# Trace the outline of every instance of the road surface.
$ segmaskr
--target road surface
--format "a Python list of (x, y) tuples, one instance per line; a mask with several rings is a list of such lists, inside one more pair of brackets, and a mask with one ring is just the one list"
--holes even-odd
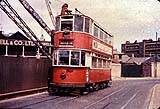
[(160, 84), (160, 80), (156, 79), (124, 79), (122, 80), (114, 80), (112, 86), (101, 90), (90, 93), (87, 95), (82, 96), (78, 96), (73, 94), (69, 95), (63, 95), (59, 96), (53, 95), (54, 96), (49, 96), (47, 92), (45, 92), (28, 96), (12, 99), (0, 101), (0, 108), (5, 109), (12, 108), (31, 109), (148, 109), (151, 98), (152, 90), (155, 84)]

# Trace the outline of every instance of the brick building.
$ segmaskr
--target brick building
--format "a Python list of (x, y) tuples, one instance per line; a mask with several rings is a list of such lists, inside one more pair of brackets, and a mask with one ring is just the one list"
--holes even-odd
[(159, 37), (157, 41), (153, 41), (152, 39), (146, 40), (141, 41), (143, 42), (139, 42), (135, 41), (134, 43), (130, 43), (129, 41), (126, 41), (126, 43), (121, 45), (121, 49), (122, 53), (126, 54), (131, 57), (132, 56), (134, 55), (134, 57), (152, 57), (156, 55), (160, 56), (160, 39)]

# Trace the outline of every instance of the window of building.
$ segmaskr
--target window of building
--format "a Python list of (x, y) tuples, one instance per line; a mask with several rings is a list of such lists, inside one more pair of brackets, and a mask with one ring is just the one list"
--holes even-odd
[(0, 55), (5, 55), (6, 53), (6, 46), (5, 45), (1, 45), (0, 48)]
[[(44, 54), (42, 50), (39, 50), (41, 56), (46, 56), (46, 54)], [(49, 47), (45, 47), (47, 53), (51, 52), (49, 50), (51, 49)], [(44, 47), (41, 48), (44, 49)]]
[(24, 55), (27, 56), (35, 56), (37, 52), (38, 48), (35, 46), (25, 46), (24, 49)]
[(8, 46), (8, 55), (18, 55), (16, 56), (22, 55), (23, 47), (21, 46)]

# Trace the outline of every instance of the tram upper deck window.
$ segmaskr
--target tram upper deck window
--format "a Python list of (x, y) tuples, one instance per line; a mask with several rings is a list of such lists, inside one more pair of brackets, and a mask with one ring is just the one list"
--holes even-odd
[(92, 68), (97, 68), (97, 58), (96, 57), (92, 57)]
[(83, 17), (78, 15), (75, 15), (75, 26), (74, 24), (75, 31), (83, 31)]
[(98, 39), (98, 27), (96, 26), (94, 26), (94, 37), (95, 35)]
[(111, 46), (112, 44), (112, 37), (110, 36), (109, 35), (108, 42)]
[(104, 36), (104, 42), (107, 43), (107, 39), (108, 37), (106, 33)]
[(69, 51), (59, 51), (59, 63), (57, 64), (62, 65), (69, 65)]
[(110, 45), (114, 44), (113, 43), (113, 37), (110, 37)]
[(103, 40), (103, 31), (101, 29), (100, 34), (100, 39)]
[(89, 25), (90, 19), (86, 17), (85, 20), (85, 32), (89, 33)]
[(65, 16), (61, 16), (61, 29), (59, 30), (64, 31), (68, 31), (66, 30), (72, 31), (73, 27), (73, 16), (69, 16), (67, 15)]
[(60, 17), (56, 17), (56, 26), (55, 30), (58, 31), (59, 31), (60, 23)]

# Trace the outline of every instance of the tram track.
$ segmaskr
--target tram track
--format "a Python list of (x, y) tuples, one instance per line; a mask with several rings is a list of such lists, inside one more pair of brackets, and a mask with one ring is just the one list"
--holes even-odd
[[(23, 107), (19, 107), (22, 108), (41, 108), (42, 105), (43, 107), (44, 108), (48, 108), (48, 106), (55, 107), (60, 104), (63, 104), (65, 102), (71, 101), (78, 98), (80, 96), (72, 97), (64, 97), (60, 96), (54, 99), (50, 99), (45, 101), (39, 102), (35, 104), (34, 102), (34, 104)], [(48, 105), (49, 104), (51, 105)]]
[[(95, 107), (98, 107), (99, 109), (104, 109), (107, 108), (110, 105), (114, 104), (114, 103), (116, 103), (117, 101), (120, 101), (121, 99), (124, 98), (125, 95), (130, 95), (132, 99), (129, 100), (132, 101), (132, 99), (134, 99), (135, 96), (137, 95), (138, 92), (136, 94), (134, 94), (134, 91), (136, 89), (136, 84), (135, 87), (125, 86), (122, 88), (119, 87), (114, 89), (114, 91), (113, 92), (109, 92), (109, 94), (106, 95), (103, 95), (104, 97), (101, 97), (101, 99), (97, 100), (96, 102), (91, 103), (88, 105), (87, 106), (83, 107), (83, 109), (87, 109), (90, 108), (90, 109), (94, 107), (95, 108)], [(129, 102), (128, 103), (124, 103), (124, 107), (127, 106), (127, 105)], [(133, 91), (133, 94), (134, 96), (132, 97), (132, 94), (131, 91)], [(118, 94), (118, 93), (122, 93), (122, 94)], [(122, 92), (124, 92), (123, 94)], [(131, 94), (131, 95), (130, 94)], [(127, 98), (128, 99), (128, 98)], [(122, 106), (123, 107), (123, 106)], [(123, 108), (122, 109), (123, 109)]]
[[(44, 95), (36, 96), (32, 96), (31, 98), (29, 97), (24, 100), (23, 99), (23, 103), (21, 104), (22, 101), (20, 100), (20, 102), (15, 103), (18, 105), (12, 106), (10, 107), (14, 108), (12, 107), (17, 108), (31, 108), (44, 104), (42, 105), (49, 103), (50, 103), (54, 106), (61, 104), (63, 104), (65, 102), (71, 101), (76, 99), (82, 96), (78, 95), (74, 95), (62, 96), (49, 96), (46, 92)], [(7, 107), (4, 106), (3, 108), (5, 109), (6, 108), (10, 108), (9, 104)], [(91, 92), (89, 95), (92, 94)], [(117, 87), (116, 89), (118, 89)]]
[(52, 95), (54, 96), (49, 96), (46, 98), (51, 97), (50, 99), (43, 100), (33, 103), (23, 106), (17, 108), (35, 108), (33, 107), (37, 108), (37, 105), (39, 109), (39, 105), (47, 105), (48, 103), (54, 106), (58, 105), (59, 104), (64, 104), (62, 103), (67, 102), (75, 99), (81, 96), (79, 95), (74, 96), (76, 95), (62, 95), (64, 96), (60, 95), (56, 95), (58, 96)]
[[(53, 108), (60, 109), (72, 108), (81, 109), (112, 109), (116, 108), (121, 109), (129, 108), (133, 109), (134, 107), (139, 108), (140, 106), (142, 107), (146, 107), (145, 105), (147, 105), (149, 100), (148, 98), (149, 98), (147, 89), (151, 89), (151, 88), (155, 83), (151, 81), (152, 82), (146, 81), (142, 82), (136, 81), (138, 82), (128, 81), (124, 82), (118, 81), (119, 82), (115, 82), (112, 87), (103, 89), (98, 91), (92, 92), (86, 95), (82, 96), (76, 93), (66, 94), (61, 94), (50, 96), (49, 96), (47, 92), (44, 92), (44, 93), (31, 96), (27, 97), (23, 97), (18, 99), (13, 100), (9, 103), (10, 102), (4, 102), (4, 106), (3, 104), (0, 104), (0, 108), (6, 109), (11, 108), (22, 108), (41, 109), (49, 109)], [(145, 103), (144, 106), (142, 106), (142, 103)], [(142, 86), (143, 83), (143, 88)]]
[[(28, 107), (30, 108), (38, 106), (38, 105), (50, 103), (54, 106), (65, 103), (66, 102), (74, 100), (79, 97), (82, 97), (79, 95), (74, 95), (76, 97), (70, 97), (73, 95), (66, 96), (49, 96), (48, 93), (44, 93), (46, 94), (43, 94), (39, 96), (33, 96), (25, 99), (21, 101), (21, 100), (15, 103), (17, 104), (14, 106), (12, 105), (11, 107), (20, 108), (28, 108)], [(115, 84), (116, 87), (112, 88), (114, 89), (112, 90), (117, 90), (121, 87), (126, 85), (122, 83), (122, 84), (117, 87), (117, 85)], [(89, 95), (85, 95), (85, 96), (89, 96), (93, 94), (93, 96), (95, 92), (94, 92), (92, 93), (87, 94)], [(113, 91), (111, 90), (110, 89), (111, 88), (106, 88), (110, 90), (108, 90), (108, 92)], [(96, 92), (96, 93), (100, 93), (98, 92), (103, 90), (101, 90), (97, 91)], [(6, 107), (6, 108), (10, 107), (9, 105)], [(3, 107), (5, 108), (5, 106)]]
[(28, 104), (23, 106), (17, 107), (20, 108), (24, 108), (35, 105), (46, 102), (52, 100), (60, 98), (61, 97), (56, 96), (58, 97), (56, 97), (44, 100), (41, 100), (37, 102)]
[(47, 101), (52, 100), (59, 98), (61, 98), (59, 96), (55, 96), (48, 98), (50, 96), (41, 96), (43, 97), (39, 96), (38, 97), (36, 96), (37, 97), (31, 96), (33, 97), (29, 97), (27, 98), (26, 96), (25, 100), (21, 100), (25, 98), (21, 98), (18, 100), (16, 100), (16, 105), (14, 104), (14, 100), (12, 100), (13, 104), (9, 104), (4, 102), (5, 105), (3, 107), (3, 104), (1, 105), (3, 109), (5, 109), (6, 107), (6, 109), (11, 107), (14, 108), (12, 107), (17, 108), (23, 108), (38, 104), (43, 103)]
[[(108, 95), (107, 95), (100, 99), (82, 108), (85, 109), (110, 109), (115, 107), (116, 104), (116, 107), (116, 108), (123, 109), (130, 107), (128, 108), (130, 108), (137, 99), (140, 99), (142, 92), (143, 94), (145, 89), (139, 89), (139, 85), (138, 87), (137, 84), (133, 84), (132, 88), (131, 86), (125, 86), (122, 88), (118, 90), (114, 89), (114, 91)], [(152, 84), (148, 86), (147, 87), (153, 86), (152, 85)], [(119, 103), (117, 104), (115, 103)], [(118, 94), (119, 93), (121, 94)]]
[[(121, 91), (122, 90), (124, 89), (122, 88), (120, 88), (120, 89), (113, 92), (111, 94), (107, 95), (104, 97), (95, 102), (88, 105), (83, 108), (83, 109), (87, 109), (91, 107), (96, 104), (97, 104), (102, 101), (117, 93)], [(108, 104), (110, 104), (109, 102)]]

